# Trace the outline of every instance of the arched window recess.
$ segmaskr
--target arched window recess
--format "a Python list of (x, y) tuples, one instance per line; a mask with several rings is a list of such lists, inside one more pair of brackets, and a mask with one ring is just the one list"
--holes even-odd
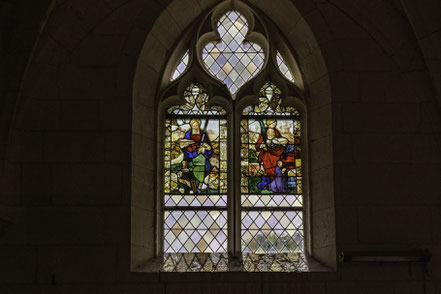
[[(259, 257), (244, 254), (289, 254), (288, 265), (280, 271), (308, 271), (306, 258), (310, 253), (310, 226), (308, 174), (307, 115), (303, 81), (292, 52), (275, 26), (261, 14), (239, 1), (230, 0), (222, 3), (188, 29), (174, 51), (164, 71), (160, 87), (158, 119), (158, 176), (157, 185), (157, 199), (156, 256), (165, 256), (164, 269), (173, 271), (177, 268), (197, 264), (200, 271), (221, 271), (228, 267), (228, 255), (243, 258), (242, 271), (261, 271)], [(181, 254), (207, 253), (211, 256), (203, 261), (196, 255), (189, 257)], [(273, 265), (282, 261), (273, 258), (263, 271), (273, 271)], [(210, 121), (212, 129), (218, 125), (219, 131), (206, 129)], [(219, 136), (221, 127), (225, 129), (224, 137)], [(277, 141), (280, 146), (265, 147)], [(209, 199), (211, 194), (218, 198), (215, 202)], [(173, 158), (173, 143), (177, 150)], [(254, 134), (249, 126), (255, 124)], [(275, 195), (272, 201), (267, 195)], [(250, 152), (254, 156), (251, 163)], [(172, 136), (181, 136), (178, 140)], [(211, 265), (207, 267), (207, 259)]]

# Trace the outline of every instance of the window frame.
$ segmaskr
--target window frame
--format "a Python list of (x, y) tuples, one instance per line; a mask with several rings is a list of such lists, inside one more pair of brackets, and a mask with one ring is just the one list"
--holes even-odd
[[(302, 127), (302, 149), (303, 179), (303, 215), (304, 237), (304, 254), (310, 255), (309, 219), (310, 215), (308, 210), (309, 204), (308, 148), (307, 139), (307, 112), (303, 96), (297, 84), (303, 85), (302, 78), (294, 73), (299, 70), (294, 58), (285, 43), (281, 34), (272, 28), (274, 42), (266, 40), (263, 35), (252, 31), (255, 24), (256, 13), (247, 6), (241, 3), (233, 8), (228, 2), (224, 2), (207, 14), (205, 20), (199, 28), (193, 27), (188, 31), (200, 30), (207, 25), (208, 17), (214, 31), (217, 22), (227, 11), (234, 10), (238, 11), (246, 17), (250, 24), (249, 29), (250, 41), (254, 40), (262, 46), (265, 56), (264, 66), (260, 72), (244, 84), (237, 92), (234, 100), (222, 82), (213, 77), (204, 67), (201, 55), (202, 49), (205, 45), (216, 37), (213, 31), (205, 32), (198, 38), (183, 38), (172, 55), (174, 59), (170, 61), (162, 80), (166, 85), (162, 95), (158, 109), (158, 151), (158, 171), (157, 190), (157, 206), (158, 212), (156, 224), (156, 237), (157, 257), (163, 253), (163, 239), (164, 193), (161, 189), (164, 185), (163, 177), (164, 173), (163, 146), (162, 142), (164, 137), (163, 127), (166, 119), (166, 110), (171, 106), (185, 104), (183, 96), (184, 90), (190, 83), (196, 82), (206, 88), (209, 96), (208, 105), (218, 104), (227, 110), (228, 135), (228, 153), (232, 155), (228, 159), (228, 204), (228, 253), (237, 257), (241, 255), (241, 204), (240, 179), (235, 178), (240, 175), (240, 152), (233, 152), (240, 149), (240, 122), (243, 110), (246, 106), (258, 103), (259, 99), (258, 94), (262, 85), (269, 80), (277, 85), (282, 91), (282, 105), (294, 107), (298, 110)], [(276, 59), (277, 50), (282, 54), (296, 82), (292, 83), (279, 70)], [(187, 50), (189, 51), (189, 60), (186, 68), (180, 76), (173, 80), (171, 78), (178, 63)], [(270, 31), (265, 27), (265, 32)], [(184, 44), (189, 45), (188, 49)]]

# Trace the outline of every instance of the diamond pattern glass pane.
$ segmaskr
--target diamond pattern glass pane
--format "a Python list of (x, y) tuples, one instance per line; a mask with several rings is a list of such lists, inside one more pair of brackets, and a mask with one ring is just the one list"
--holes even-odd
[(243, 265), (244, 270), (250, 272), (300, 272), (309, 270), (308, 263), (306, 259), (304, 254), (300, 253), (284, 253), (264, 254), (260, 254), (248, 253), (242, 255)]
[(166, 272), (223, 272), (228, 271), (228, 253), (213, 253), (209, 254), (205, 253), (165, 253), (164, 256), (163, 270)]
[(242, 207), (297, 207), (301, 208), (303, 206), (302, 195), (276, 195), (272, 194), (264, 195), (266, 194), (261, 195), (257, 195), (243, 194), (241, 197), (241, 201)]
[(288, 66), (285, 60), (279, 51), (277, 51), (276, 58), (278, 66), (280, 71), (289, 81), (294, 82), (294, 79)]
[(190, 206), (196, 207), (200, 206), (211, 207), (227, 207), (227, 195), (165, 195), (165, 208), (178, 207), (192, 207)]
[(262, 48), (257, 44), (244, 40), (249, 28), (247, 21), (243, 15), (236, 11), (230, 11), (221, 17), (217, 25), (217, 29), (219, 33), (221, 40), (207, 44), (203, 49), (202, 56), (206, 69), (214, 76), (224, 82), (234, 98), (236, 93), (242, 85), (256, 75), (262, 69), (264, 62), (264, 53)]
[(172, 76), (171, 81), (173, 81), (177, 79), (183, 73), (187, 67), (189, 59), (189, 50), (187, 50), (181, 58), (181, 59)]
[(302, 211), (243, 211), (241, 219), (242, 253), (256, 253), (260, 254), (267, 253), (299, 253), (303, 252), (303, 239), (304, 241)]
[(226, 252), (227, 248), (227, 211), (210, 210), (186, 211), (175, 210), (171, 211), (166, 210), (164, 214), (164, 252), (169, 253), (219, 253)]

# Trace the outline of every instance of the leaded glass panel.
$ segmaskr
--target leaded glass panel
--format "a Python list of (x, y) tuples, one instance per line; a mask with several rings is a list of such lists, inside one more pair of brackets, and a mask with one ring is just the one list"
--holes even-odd
[(277, 65), (278, 65), (280, 71), (289, 81), (294, 82), (294, 79), (290, 70), (285, 60), (279, 51), (277, 51), (276, 56)]
[(282, 106), (281, 91), (272, 82), (266, 82), (260, 91), (259, 104), (246, 107), (243, 113), (240, 126), (241, 136), (241, 202), (242, 206), (241, 227), (241, 235), (242, 253), (249, 253), (269, 254), (277, 253), (303, 253), (303, 222), (302, 210), (303, 204), (302, 175), (301, 138), (301, 125), (299, 114), (295, 108)]
[(225, 116), (225, 110), (219, 106), (207, 107), (208, 96), (201, 85), (193, 83), (184, 92), (186, 104), (174, 106), (168, 109), (168, 116), (165, 122), (164, 155), (164, 204), (165, 208), (164, 219), (164, 253), (219, 253), (226, 252), (227, 248), (227, 123)]
[(202, 49), (202, 56), (206, 69), (214, 76), (224, 82), (234, 97), (237, 92), (242, 85), (256, 75), (262, 69), (264, 62), (264, 53), (262, 47), (255, 43), (244, 40), (249, 28), (248, 23), (245, 17), (237, 11), (230, 11), (221, 17), (217, 25), (217, 29), (221, 40), (209, 43)]
[(229, 270), (228, 257), (228, 253), (184, 253), (186, 254), (178, 253), (165, 253), (164, 256), (163, 270), (166, 272), (224, 272)]
[(226, 252), (227, 248), (227, 211), (211, 210), (166, 210), (164, 216), (164, 251), (178, 253), (205, 253)]
[(189, 50), (187, 50), (181, 58), (179, 63), (175, 70), (171, 79), (171, 81), (177, 80), (176, 79), (180, 76), (181, 76), (183, 72), (184, 72), (188, 65), (189, 57)]

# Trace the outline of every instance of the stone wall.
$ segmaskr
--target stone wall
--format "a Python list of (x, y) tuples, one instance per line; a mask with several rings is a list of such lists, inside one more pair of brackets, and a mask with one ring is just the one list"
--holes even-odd
[[(154, 89), (158, 82), (148, 78), (159, 75), (178, 35), (191, 21), (184, 12), (193, 15), (204, 12), (215, 1), (193, 0), (194, 6), (182, 6), (184, 2), (133, 0), (60, 0), (53, 3), (0, 1), (2, 17), (2, 106), (1, 132), (4, 148), (0, 184), (0, 293), (375, 293), (441, 293), (441, 131), (439, 66), (441, 47), (439, 0), (391, 0), (355, 1), (348, 0), (284, 1), (298, 9), (299, 16), (287, 15), (285, 11), (273, 11), (269, 1), (250, 1), (271, 17), (278, 26), (296, 28), (308, 25), (316, 40), (297, 39), (293, 47), (303, 62), (302, 71), (312, 73), (306, 78), (313, 97), (330, 91), (332, 102), (312, 106), (317, 112), (317, 129), (326, 130), (327, 123), (318, 119), (331, 114), (332, 142), (311, 138), (310, 147), (331, 144), (333, 160), (337, 250), (404, 250), (426, 247), (434, 254), (426, 269), (417, 263), (387, 264), (343, 263), (332, 273), (280, 274), (151, 274), (130, 272), (132, 174), (132, 139), (149, 140), (144, 128), (132, 130), (132, 110), (154, 114), (155, 106), (133, 100), (133, 82), (141, 51), (146, 42), (156, 57), (146, 62), (145, 81)], [(140, 169), (138, 188), (153, 190), (142, 178), (153, 176), (152, 169)], [(316, 67), (314, 55), (318, 47), (323, 57), (327, 71)], [(152, 116), (143, 116), (139, 126), (153, 125)], [(161, 14), (170, 16), (166, 25), (155, 22)], [(312, 187), (312, 195), (321, 189), (328, 189), (319, 182)], [(162, 31), (151, 31), (154, 25), (167, 28)], [(317, 176), (327, 177), (325, 167)], [(18, 39), (24, 47), (16, 46)], [(141, 210), (139, 216), (150, 212)]]

